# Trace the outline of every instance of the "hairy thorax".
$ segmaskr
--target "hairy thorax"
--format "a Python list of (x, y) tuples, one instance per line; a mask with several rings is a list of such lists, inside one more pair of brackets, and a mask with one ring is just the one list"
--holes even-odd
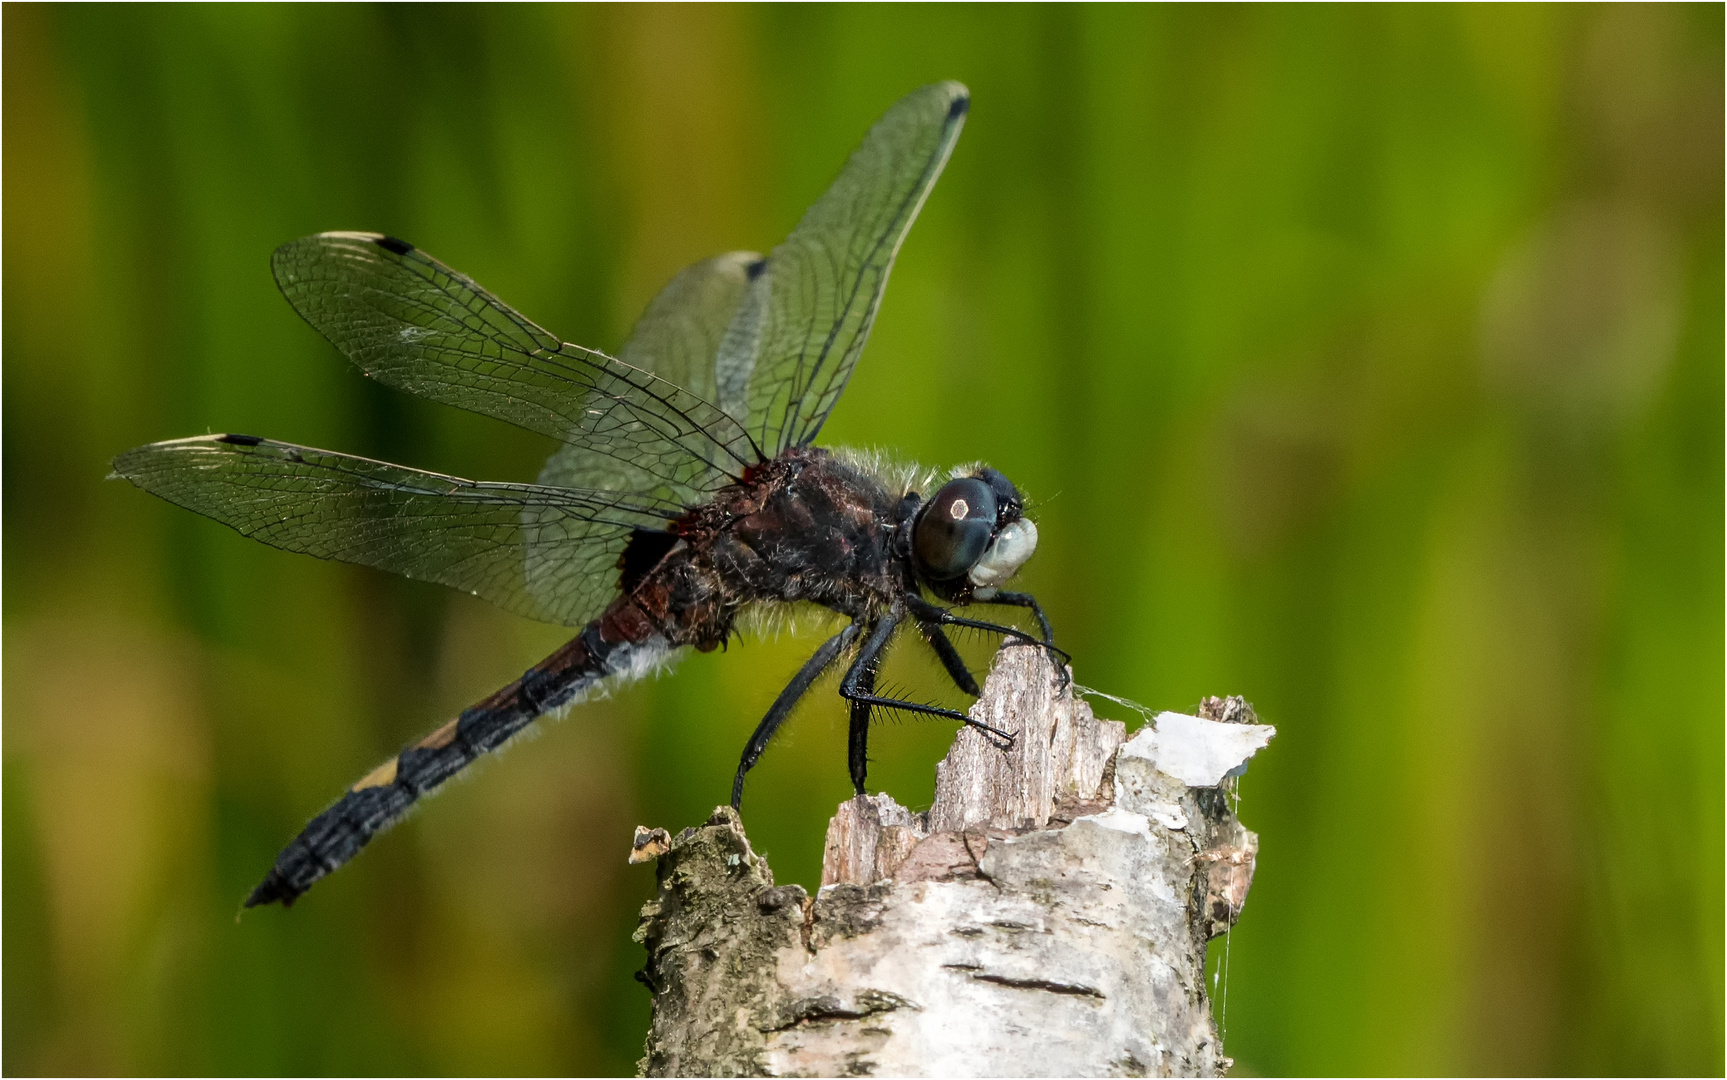
[(725, 642), (742, 606), (765, 602), (812, 602), (853, 618), (884, 607), (912, 584), (892, 552), (896, 497), (873, 476), (816, 448), (797, 448), (751, 470), (743, 482), (724, 489), (713, 500), (678, 520), (669, 534), (639, 534), (621, 561), (624, 595), (609, 608), (604, 619), (607, 638), (638, 641), (657, 633), (673, 644), (708, 649)]

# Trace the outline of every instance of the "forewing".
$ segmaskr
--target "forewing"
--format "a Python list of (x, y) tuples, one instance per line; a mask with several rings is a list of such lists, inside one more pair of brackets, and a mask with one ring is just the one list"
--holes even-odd
[(616, 590), (618, 559), (633, 529), (661, 529), (667, 524), (653, 510), (612, 494), (524, 484), (479, 483), (362, 458), (246, 436), (217, 435), (151, 444), (123, 453), (114, 462), (115, 472), (146, 491), (232, 527), (241, 534), (286, 550), (373, 567), (467, 591), (527, 618), (579, 627), (599, 614)]
[[(715, 363), (724, 334), (743, 300), (752, 274), (764, 264), (761, 256), (753, 252), (731, 252), (696, 263), (676, 275), (650, 303), (619, 353), (620, 361), (653, 374), (708, 402), (717, 402)], [(611, 489), (616, 485), (610, 459), (597, 457), (581, 446), (565, 446), (550, 458), (540, 476), (540, 483), (575, 487)], [(731, 415), (740, 422), (747, 414), (741, 407)]]
[(278, 287), (296, 310), (363, 371), (388, 385), (543, 433), (580, 449), (610, 490), (631, 491), (657, 500), (669, 511), (697, 503), (759, 459), (742, 427), (714, 405), (664, 379), (607, 355), (561, 342), (458, 273), (402, 241), (371, 233), (325, 233), (284, 244), (272, 257)]
[(960, 131), (970, 102), (967, 89), (955, 81), (925, 87), (900, 100), (873, 126), (829, 190), (807, 212), (793, 233), (770, 256), (766, 266), (755, 278), (726, 335), (717, 364), (717, 403), (726, 411), (747, 406), (747, 426), (754, 442), (770, 455), (814, 439), (846, 383), (870, 332), (896, 252), (945, 164)]

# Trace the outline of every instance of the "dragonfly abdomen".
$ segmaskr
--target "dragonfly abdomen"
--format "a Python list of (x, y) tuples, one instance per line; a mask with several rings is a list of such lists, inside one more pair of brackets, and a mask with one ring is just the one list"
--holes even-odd
[(394, 824), (421, 798), (485, 754), (499, 748), (541, 716), (580, 702), (605, 678), (638, 678), (670, 655), (665, 639), (648, 635), (639, 640), (611, 640), (597, 618), (578, 635), (512, 683), (468, 709), (366, 775), (316, 818), (280, 853), (272, 870), (246, 901), (247, 908), (280, 901), (287, 907), (321, 878), (356, 856), (372, 837)]

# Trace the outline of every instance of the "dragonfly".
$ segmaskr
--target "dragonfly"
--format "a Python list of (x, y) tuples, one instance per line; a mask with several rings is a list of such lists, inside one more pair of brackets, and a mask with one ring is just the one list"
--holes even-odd
[[(495, 418), (561, 441), (534, 483), (479, 482), (249, 435), (219, 434), (154, 443), (118, 455), (113, 473), (146, 491), (280, 549), (364, 565), (470, 592), (518, 615), (580, 629), (557, 651), (362, 777), (291, 840), (245, 905), (291, 904), (436, 788), (537, 721), (665, 666), (688, 649), (710, 651), (727, 643), (743, 614), (782, 605), (816, 605), (844, 619), (781, 691), (745, 745), (731, 789), (732, 806), (741, 807), (745, 778), (800, 699), (824, 673), (845, 661), (838, 693), (849, 703), (848, 768), (856, 793), (864, 794), (871, 718), (885, 709), (961, 721), (1005, 749), (1015, 735), (948, 708), (877, 693), (877, 671), (896, 630), (913, 626), (963, 693), (980, 692), (947, 630), (962, 627), (1062, 653), (1036, 598), (1002, 588), (1031, 556), (1039, 539), (1020, 492), (1001, 472), (979, 464), (939, 474), (887, 468), (871, 456), (813, 445), (868, 340), (896, 254), (950, 156), (970, 107), (966, 87), (951, 81), (912, 91), (875, 122), (831, 186), (772, 253), (727, 252), (682, 270), (651, 302), (616, 357), (561, 341), (467, 278), (407, 242), (376, 233), (329, 232), (289, 242), (273, 252), (272, 273), (287, 302), (366, 375), (403, 391)], [(954, 613), (976, 602), (1028, 609), (1038, 633)]]

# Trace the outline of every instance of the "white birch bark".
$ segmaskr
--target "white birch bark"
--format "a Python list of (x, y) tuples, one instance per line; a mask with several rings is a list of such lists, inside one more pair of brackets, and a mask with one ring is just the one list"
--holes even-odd
[(637, 937), (649, 951), (642, 977), (654, 994), (654, 1017), (641, 1067), (644, 1075), (891, 1076), (1221, 1075), (1227, 1068), (1204, 986), (1205, 944), (1238, 918), (1251, 880), (1258, 841), (1229, 811), (1226, 775), (1271, 738), (1240, 699), (1207, 699), (1200, 719), (1167, 713), (1127, 741), (1122, 723), (1096, 720), (1036, 648), (1001, 650), (972, 716), (1020, 735), (1006, 754), (965, 728), (938, 769), (935, 803), (916, 815), (884, 794), (847, 801), (829, 824), (822, 886), (814, 898), (798, 885), (778, 887), (729, 806), (672, 840), (661, 830), (638, 830), (636, 861), (658, 856), (660, 892), (644, 909)]

